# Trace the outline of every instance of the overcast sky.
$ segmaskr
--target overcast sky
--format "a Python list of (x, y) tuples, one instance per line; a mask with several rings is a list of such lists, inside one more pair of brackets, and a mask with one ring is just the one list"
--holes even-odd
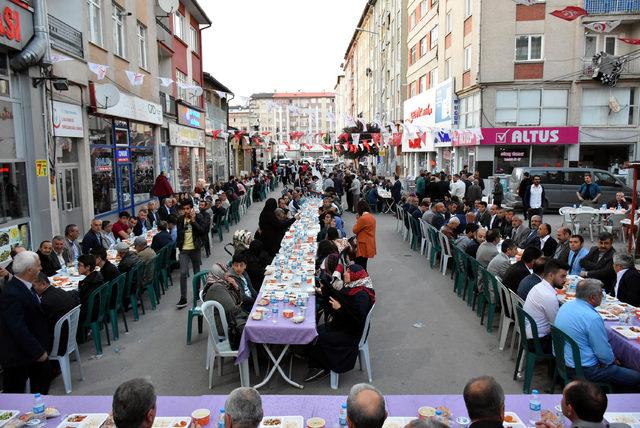
[(248, 96), (255, 92), (316, 91), (333, 91), (343, 58), (365, 4), (367, 0), (200, 0), (199, 2), (213, 23), (212, 27), (203, 32), (204, 71), (209, 72), (238, 96)]

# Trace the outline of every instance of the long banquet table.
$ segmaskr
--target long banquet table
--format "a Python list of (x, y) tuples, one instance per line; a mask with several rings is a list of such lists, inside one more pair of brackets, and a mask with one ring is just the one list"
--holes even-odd
[[(338, 416), (341, 404), (346, 401), (346, 397), (342, 395), (325, 396), (321, 395), (262, 395), (264, 416), (277, 416), (300, 415), (306, 420), (312, 417), (320, 417), (325, 419), (327, 428), (338, 426)], [(422, 406), (447, 406), (451, 411), (453, 420), (459, 416), (468, 416), (462, 395), (389, 395), (384, 398), (389, 416), (406, 417), (416, 417), (418, 408)], [(193, 410), (203, 408), (211, 409), (212, 421), (208, 426), (214, 426), (216, 422), (213, 416), (224, 406), (226, 395), (203, 395), (201, 396), (159, 396), (157, 403), (157, 416), (190, 416)], [(73, 413), (110, 413), (112, 400), (111, 396), (45, 396), (46, 405), (56, 407), (63, 416)], [(608, 412), (640, 412), (640, 394), (609, 394), (608, 399)], [(6, 409), (15, 409), (25, 413), (32, 407), (32, 396), (25, 394), (0, 394), (0, 407)], [(527, 417), (529, 395), (506, 395), (505, 410), (514, 412), (525, 421)], [(539, 396), (543, 409), (553, 410), (560, 403), (561, 395), (543, 395)], [(59, 417), (48, 421), (48, 426), (56, 426), (63, 420)]]

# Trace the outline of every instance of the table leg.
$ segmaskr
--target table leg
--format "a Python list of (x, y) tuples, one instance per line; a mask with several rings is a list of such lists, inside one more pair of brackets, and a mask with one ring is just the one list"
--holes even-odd
[(274, 364), (274, 365), (267, 374), (263, 381), (253, 387), (256, 389), (258, 389), (267, 384), (277, 369), (283, 379), (288, 383), (293, 386), (298, 388), (303, 389), (303, 385), (298, 384), (289, 378), (280, 366), (280, 363), (286, 354), (288, 350), (290, 345), (285, 345), (277, 360), (269, 348), (268, 344), (263, 344), (263, 346), (268, 355)]

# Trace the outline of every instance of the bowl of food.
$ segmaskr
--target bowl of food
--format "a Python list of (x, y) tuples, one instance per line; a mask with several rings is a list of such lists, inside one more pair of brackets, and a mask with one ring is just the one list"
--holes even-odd
[(435, 416), (436, 410), (435, 408), (428, 406), (423, 406), (418, 409), (418, 415), (419, 419), (425, 421), (430, 418), (434, 416)]
[(261, 311), (256, 311), (252, 313), (252, 319), (258, 321), (263, 319), (263, 312)]
[(193, 411), (191, 415), (193, 419), (198, 425), (203, 426), (209, 424), (211, 412), (207, 409), (197, 409)]
[(326, 423), (324, 419), (319, 417), (315, 417), (313, 418), (309, 418), (307, 421), (307, 428), (324, 428)]

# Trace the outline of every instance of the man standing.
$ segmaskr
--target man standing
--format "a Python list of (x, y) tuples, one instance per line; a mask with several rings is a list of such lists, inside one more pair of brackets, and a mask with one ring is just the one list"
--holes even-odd
[(51, 373), (47, 350), (50, 345), (49, 330), (47, 320), (42, 310), (39, 297), (31, 284), (36, 280), (41, 269), (39, 257), (35, 252), (25, 251), (16, 255), (13, 261), (14, 277), (8, 282), (0, 296), (0, 364), (3, 369), (3, 393), (25, 393), (27, 378), (30, 382), (30, 392), (35, 393), (47, 394), (49, 389)]
[(584, 177), (584, 182), (580, 187), (579, 191), (576, 194), (577, 198), (581, 205), (590, 206), (594, 207), (598, 206), (598, 202), (602, 195), (600, 188), (597, 183), (593, 183), (591, 174), (587, 173)]
[(80, 234), (80, 231), (77, 225), (73, 224), (70, 224), (65, 227), (65, 237), (64, 244), (66, 249), (70, 255), (70, 261), (75, 262), (82, 253), (81, 248), (77, 241)]
[(503, 424), (505, 408), (504, 399), (504, 392), (502, 388), (493, 377), (487, 376), (484, 376), (472, 379), (465, 385), (463, 396), (468, 414), (471, 420), (471, 424), (469, 428), (502, 428)]
[[(544, 187), (540, 184), (541, 180), (540, 175), (535, 175), (533, 178), (533, 184), (527, 187), (525, 190), (523, 201), (523, 205), (527, 207), (527, 213), (530, 218), (535, 215), (539, 215), (542, 219), (544, 202), (546, 200)], [(532, 228), (531, 221), (528, 227)]]
[(531, 186), (532, 182), (529, 172), (524, 172), (523, 177), (519, 185), (518, 190), (518, 196), (521, 198), (523, 206), (523, 214), (525, 219), (529, 218), (528, 217), (528, 207), (525, 203), (525, 194), (528, 188)]
[(451, 197), (456, 196), (460, 202), (462, 201), (465, 195), (466, 189), (465, 183), (461, 181), (459, 174), (454, 174), (452, 180), (450, 184), (449, 189)]
[(616, 281), (616, 274), (613, 268), (613, 257), (615, 250), (613, 247), (613, 238), (611, 234), (607, 232), (601, 232), (598, 238), (598, 246), (592, 247), (588, 254), (580, 262), (582, 269), (580, 276), (584, 278), (594, 278), (602, 281), (605, 291), (611, 295), (614, 291), (614, 285)]
[(470, 204), (474, 203), (474, 201), (478, 200), (482, 200), (482, 189), (479, 184), (479, 182), (477, 179), (473, 179), (473, 184), (466, 189), (465, 197), (469, 203)]
[(426, 181), (424, 171), (420, 171), (420, 173), (415, 183), (415, 187), (417, 196), (420, 201), (426, 196)]
[(627, 254), (615, 253), (613, 260), (613, 264), (616, 275), (615, 295), (620, 301), (636, 307), (640, 307), (640, 272), (635, 268), (634, 259), (633, 257)]
[(355, 175), (351, 184), (351, 188), (350, 189), (352, 196), (352, 198), (353, 208), (357, 207), (359, 199), (360, 199), (360, 189), (361, 185), (360, 180), (359, 180), (357, 175)]
[(371, 385), (361, 383), (353, 386), (350, 391), (347, 400), (347, 428), (382, 428), (387, 415), (384, 398), (380, 391)]
[(344, 193), (344, 188), (343, 184), (342, 173), (340, 172), (336, 174), (335, 173), (333, 179), (334, 185), (334, 189), (336, 193), (340, 207), (342, 206), (342, 196)]
[(329, 173), (329, 174), (322, 184), (322, 188), (323, 192), (327, 190), (328, 189), (333, 188), (335, 191), (335, 186), (333, 178), (334, 174), (333, 173)]
[(84, 235), (81, 246), (82, 248), (82, 254), (90, 254), (91, 250), (95, 248), (102, 248), (103, 246), (101, 230), (102, 228), (102, 221), (94, 218), (91, 222), (90, 230)]
[(178, 219), (177, 228), (177, 247), (180, 251), (179, 257), (180, 271), (180, 290), (181, 296), (175, 308), (181, 309), (187, 306), (187, 282), (189, 275), (189, 264), (191, 264), (194, 275), (200, 270), (201, 262), (202, 235), (207, 233), (202, 216), (196, 213), (191, 202), (185, 202), (183, 205), (185, 214)]

